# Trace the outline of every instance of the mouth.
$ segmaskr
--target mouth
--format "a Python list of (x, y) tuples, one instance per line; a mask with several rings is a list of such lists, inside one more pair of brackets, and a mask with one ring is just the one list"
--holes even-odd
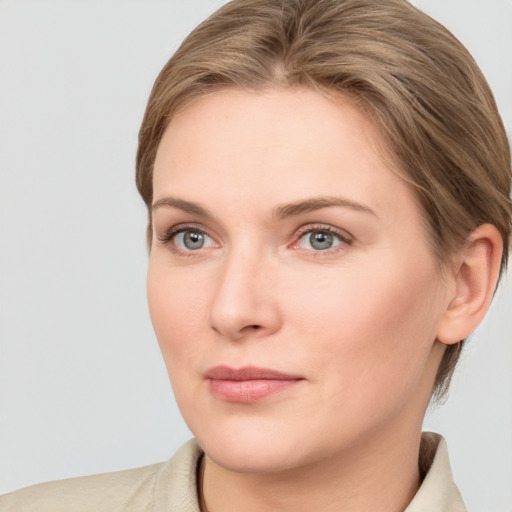
[(230, 402), (250, 404), (264, 399), (272, 395), (288, 390), (305, 379), (301, 376), (288, 374), (265, 368), (247, 367), (235, 369), (225, 366), (215, 366), (206, 371), (205, 378), (208, 382), (210, 391), (215, 398)]

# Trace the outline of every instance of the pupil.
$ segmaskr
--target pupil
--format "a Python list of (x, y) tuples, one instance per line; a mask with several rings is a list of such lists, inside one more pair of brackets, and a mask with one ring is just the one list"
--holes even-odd
[(202, 247), (204, 243), (204, 238), (202, 234), (197, 232), (186, 232), (183, 240), (185, 246), (189, 249), (198, 249)]
[(333, 238), (331, 234), (327, 233), (317, 232), (310, 235), (310, 242), (312, 247), (318, 250), (323, 250), (327, 249), (331, 247), (333, 242)]

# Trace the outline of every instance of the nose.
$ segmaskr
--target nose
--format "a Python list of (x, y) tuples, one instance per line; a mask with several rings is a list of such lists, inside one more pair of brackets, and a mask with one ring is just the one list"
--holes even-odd
[(210, 312), (210, 325), (212, 329), (222, 336), (231, 340), (239, 340), (249, 337), (266, 337), (278, 331), (281, 325), (281, 317), (277, 303), (273, 267), (268, 260), (254, 254), (250, 255), (248, 250), (231, 254), (223, 263), (222, 269), (219, 273), (219, 280), (212, 300)]

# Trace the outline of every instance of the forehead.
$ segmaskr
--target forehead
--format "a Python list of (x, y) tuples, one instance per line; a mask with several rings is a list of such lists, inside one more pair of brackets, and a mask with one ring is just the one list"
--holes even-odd
[(396, 195), (413, 197), (407, 184), (385, 165), (381, 155), (388, 153), (379, 128), (366, 116), (346, 100), (328, 98), (317, 92), (300, 89), (274, 89), (261, 92), (250, 92), (238, 90), (225, 90), (198, 99), (173, 118), (165, 132), (158, 150), (154, 168), (154, 201), (166, 195), (211, 202), (213, 194), (222, 201), (233, 202), (237, 197), (240, 205), (270, 201), (277, 203), (296, 200), (302, 196), (341, 194), (354, 201), (371, 202), (373, 208), (385, 208), (396, 203)]

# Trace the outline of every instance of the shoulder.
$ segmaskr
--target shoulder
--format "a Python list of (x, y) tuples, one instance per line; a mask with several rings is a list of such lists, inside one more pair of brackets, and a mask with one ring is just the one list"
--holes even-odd
[(189, 441), (167, 462), (129, 470), (68, 479), (34, 485), (0, 497), (0, 512), (120, 512), (124, 511), (137, 512), (146, 512), (155, 508), (155, 502), (162, 499), (162, 495), (166, 496), (176, 488), (183, 493), (195, 488), (195, 466), (201, 451), (194, 441)]
[(0, 512), (29, 512), (68, 512), (89, 510), (93, 511), (117, 511), (123, 510), (124, 504), (129, 501), (150, 502), (154, 482), (163, 464), (155, 465), (124, 471), (74, 478), (34, 485), (0, 497)]

